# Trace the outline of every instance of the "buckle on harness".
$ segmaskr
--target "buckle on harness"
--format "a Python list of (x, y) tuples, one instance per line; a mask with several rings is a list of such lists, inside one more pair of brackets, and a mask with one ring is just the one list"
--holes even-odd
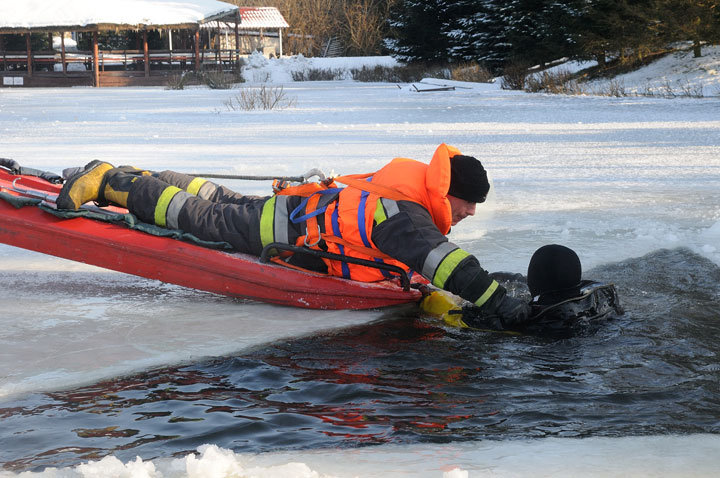
[(317, 239), (316, 241), (312, 243), (308, 243), (309, 234), (306, 234), (303, 242), (306, 247), (312, 247), (318, 245), (321, 240), (321, 234), (320, 225), (316, 223), (317, 229)]
[(286, 189), (290, 185), (289, 181), (280, 179), (274, 179), (272, 185), (272, 189), (274, 194), (277, 194), (284, 189)]

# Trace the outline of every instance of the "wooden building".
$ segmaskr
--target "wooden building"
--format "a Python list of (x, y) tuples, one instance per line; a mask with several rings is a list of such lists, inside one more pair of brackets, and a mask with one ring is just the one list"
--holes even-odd
[[(242, 55), (248, 55), (254, 52), (261, 52), (268, 57), (283, 57), (283, 29), (288, 28), (288, 24), (277, 8), (273, 7), (240, 7), (239, 12), (241, 19), (239, 27), (239, 50)], [(235, 23), (218, 20), (203, 24), (202, 28), (214, 31), (213, 40), (218, 41), (221, 49), (236, 50), (236, 38), (234, 34)], [(215, 46), (214, 42), (211, 46)]]
[(165, 84), (168, 76), (182, 71), (212, 69), (228, 71), (238, 67), (240, 57), (245, 53), (241, 39), (242, 11), (234, 5), (214, 0), (126, 0), (111, 2), (92, 0), (24, 0), (16, 2), (0, 2), (0, 87), (41, 86), (116, 86)]

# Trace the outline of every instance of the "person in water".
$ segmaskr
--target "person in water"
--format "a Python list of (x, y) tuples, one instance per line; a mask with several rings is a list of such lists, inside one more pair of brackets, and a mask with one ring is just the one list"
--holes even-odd
[[(126, 166), (117, 168), (106, 162), (92, 161), (66, 181), (57, 199), (59, 209), (77, 209), (88, 201), (125, 207), (144, 222), (188, 232), (203, 240), (228, 242), (236, 251), (258, 255), (270, 244), (279, 243), (299, 246), (398, 266), (408, 271), (417, 271), (433, 285), (462, 297), (482, 314), (494, 317), (500, 327), (519, 327), (530, 319), (531, 307), (525, 302), (513, 297), (481, 267), (478, 259), (447, 239), (450, 228), (476, 212), (476, 207), (485, 201), (490, 188), (486, 171), (476, 158), (464, 155), (456, 148), (443, 144), (436, 150), (429, 164), (405, 158), (396, 158), (375, 173), (358, 177), (344, 177), (347, 187), (340, 188), (331, 183), (308, 194), (306, 185), (290, 187), (267, 197), (246, 196), (205, 180), (171, 171), (149, 172)], [(358, 281), (371, 282), (388, 278), (388, 272), (363, 265), (295, 253), (288, 261), (293, 265)]]
[(551, 244), (540, 247), (533, 255), (529, 263), (526, 280), (519, 274), (490, 274), (500, 280), (526, 282), (531, 295), (529, 320), (522, 323), (508, 324), (501, 321), (495, 316), (480, 309), (466, 307), (461, 310), (451, 311), (458, 315), (450, 321), (462, 327), (480, 329), (507, 330), (530, 333), (569, 333), (586, 327), (592, 323), (619, 315), (623, 313), (614, 285), (583, 279), (581, 262), (576, 252), (566, 246)]

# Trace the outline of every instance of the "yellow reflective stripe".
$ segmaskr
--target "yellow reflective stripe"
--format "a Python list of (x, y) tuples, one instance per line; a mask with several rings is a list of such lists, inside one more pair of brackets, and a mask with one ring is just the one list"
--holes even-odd
[(444, 259), (452, 252), (460, 248), (454, 244), (449, 242), (443, 242), (429, 252), (425, 259), (421, 272), (424, 277), (432, 281), (434, 278), (437, 270)]
[(207, 181), (206, 179), (200, 178), (194, 178), (189, 184), (186, 189), (188, 193), (193, 195), (197, 195), (200, 189)]
[(447, 280), (461, 261), (470, 255), (469, 253), (459, 248), (456, 249), (445, 257), (437, 268), (432, 281), (435, 286), (443, 289)]
[(387, 217), (385, 213), (384, 207), (381, 201), (381, 198), (379, 198), (376, 203), (376, 207), (374, 215), (374, 220), (376, 225), (378, 225), (385, 221)]
[(479, 307), (485, 304), (487, 301), (497, 289), (499, 285), (497, 281), (493, 280), (489, 287), (486, 290), (475, 302), (474, 304)]
[(260, 235), (262, 246), (264, 247), (274, 241), (274, 218), (276, 198), (278, 196), (274, 196), (264, 203), (260, 221)]
[(154, 220), (156, 225), (164, 227), (166, 226), (166, 216), (168, 208), (172, 199), (181, 189), (174, 186), (166, 187), (161, 194), (156, 205), (154, 215)]

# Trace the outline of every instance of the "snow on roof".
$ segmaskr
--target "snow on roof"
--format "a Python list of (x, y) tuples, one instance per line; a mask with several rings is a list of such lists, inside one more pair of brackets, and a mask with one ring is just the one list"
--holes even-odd
[(0, 30), (19, 29), (39, 29), (53, 27), (91, 27), (101, 25), (136, 25), (159, 26), (197, 24), (236, 11), (237, 7), (228, 3), (213, 0), (30, 0), (0, 0)]
[[(289, 25), (276, 7), (240, 7), (239, 10), (241, 17), (241, 22), (237, 27), (242, 30), (251, 30), (289, 28)], [(208, 28), (212, 29), (219, 28), (225, 31), (232, 31), (235, 27), (235, 23), (219, 22), (205, 23), (202, 28)]]
[(276, 7), (241, 7), (239, 9), (241, 16), (241, 20), (240, 29), (246, 29), (273, 28), (288, 28), (289, 25)]

